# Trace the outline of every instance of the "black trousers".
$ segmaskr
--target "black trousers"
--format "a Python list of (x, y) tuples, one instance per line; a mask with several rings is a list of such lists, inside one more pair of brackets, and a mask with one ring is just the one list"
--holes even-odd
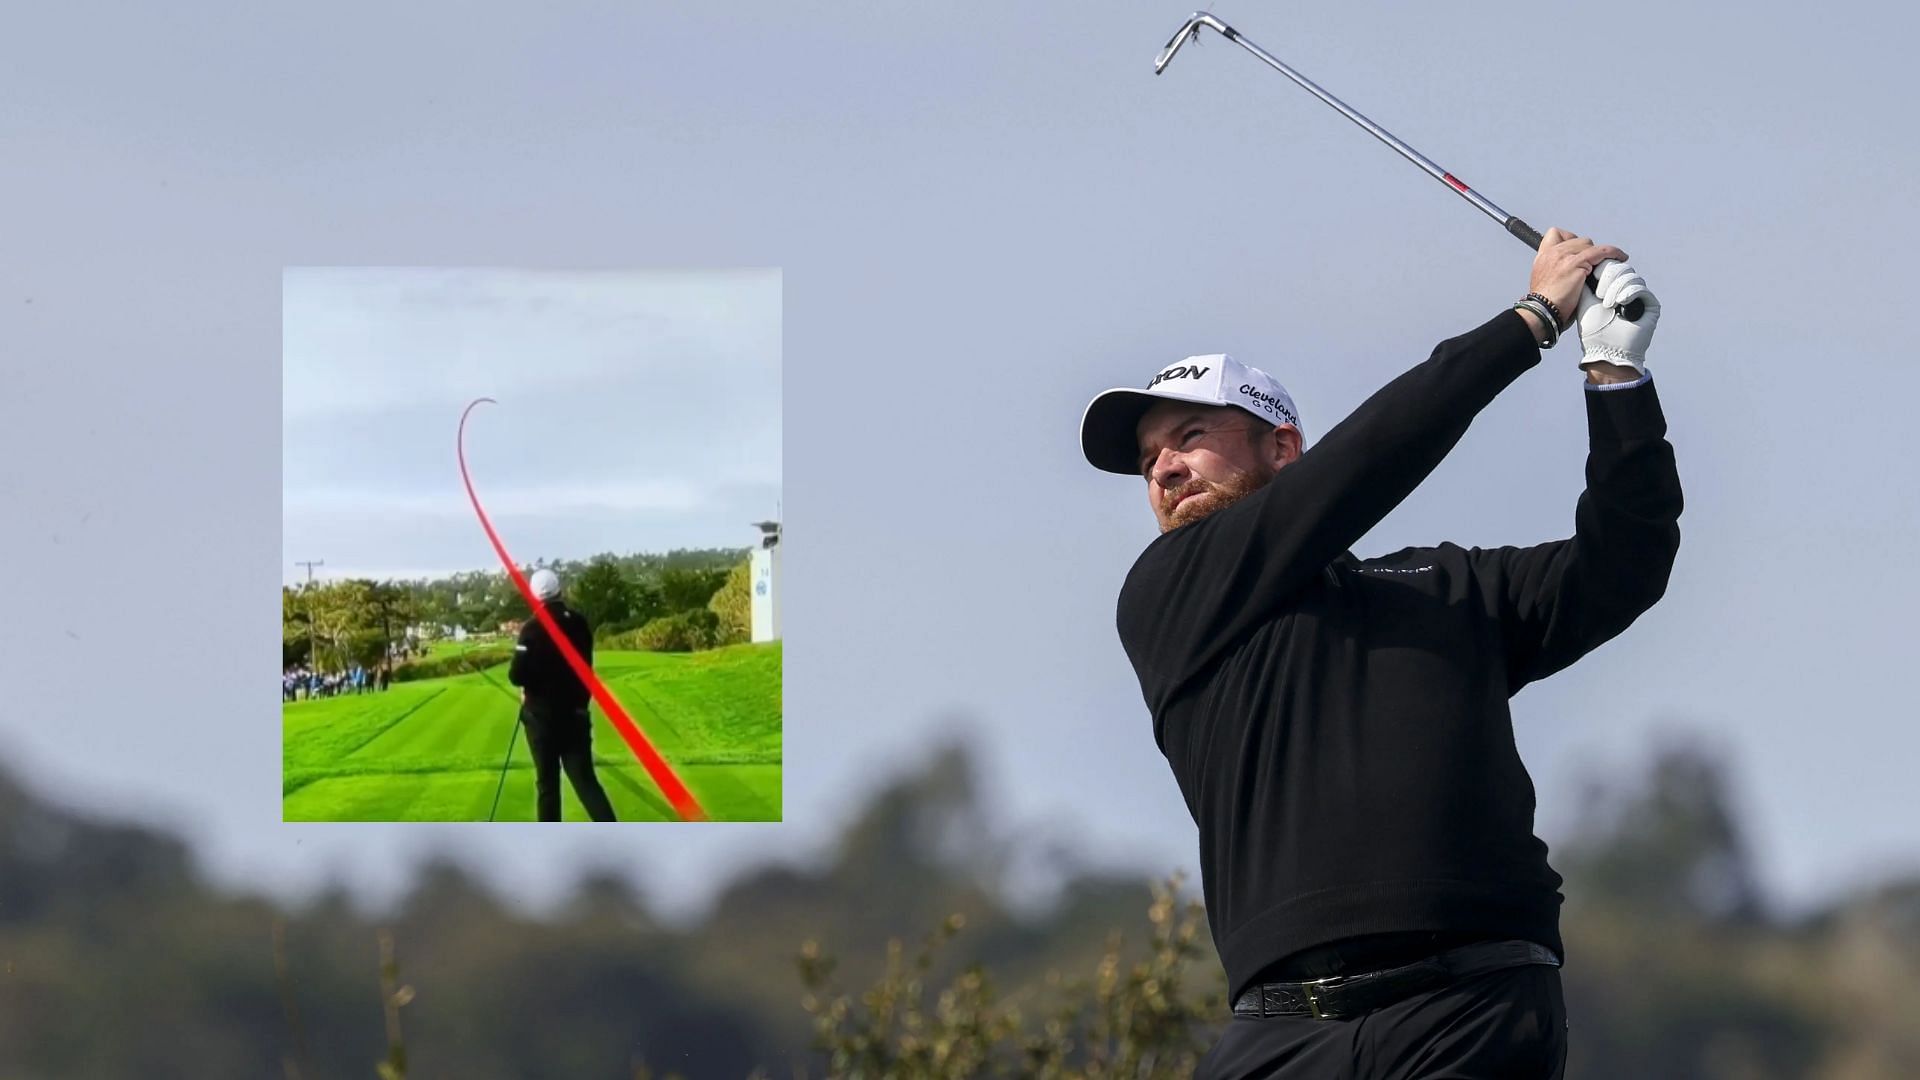
[(1558, 968), (1535, 964), (1487, 972), (1349, 1019), (1273, 1018), (1233, 1018), (1221, 1039), (1203, 1059), (1195, 1076), (1201, 1080), (1237, 1078), (1380, 1080), (1557, 1080), (1564, 1075), (1567, 1046), (1566, 1016)]
[(563, 769), (591, 819), (595, 821), (616, 821), (609, 801), (595, 774), (591, 752), (591, 725), (588, 709), (551, 706), (529, 700), (522, 706), (521, 719), (535, 766), (537, 816), (539, 821), (560, 821), (561, 817), (560, 773)]

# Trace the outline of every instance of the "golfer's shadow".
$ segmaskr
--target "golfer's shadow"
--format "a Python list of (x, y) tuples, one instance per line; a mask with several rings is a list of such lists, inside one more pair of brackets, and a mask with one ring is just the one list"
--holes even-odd
[(615, 767), (604, 771), (602, 774), (630, 792), (633, 796), (646, 804), (659, 820), (674, 821), (678, 820), (679, 816), (656, 788), (637, 781), (628, 769)]

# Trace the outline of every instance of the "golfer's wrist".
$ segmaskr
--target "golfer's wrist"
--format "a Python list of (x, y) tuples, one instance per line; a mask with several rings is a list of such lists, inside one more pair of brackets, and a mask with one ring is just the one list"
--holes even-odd
[(1528, 308), (1522, 307), (1513, 308), (1526, 323), (1530, 334), (1536, 343), (1540, 343), (1550, 339), (1553, 335), (1549, 331), (1545, 322), (1538, 315)]
[(1643, 376), (1632, 367), (1600, 361), (1589, 361), (1581, 366), (1586, 373), (1588, 382), (1598, 385), (1605, 385), (1635, 382)]

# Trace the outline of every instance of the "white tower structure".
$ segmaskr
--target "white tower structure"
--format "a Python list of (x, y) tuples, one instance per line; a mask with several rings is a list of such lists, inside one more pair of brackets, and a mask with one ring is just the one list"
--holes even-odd
[(782, 528), (779, 522), (764, 521), (755, 523), (762, 533), (760, 546), (753, 551), (751, 561), (751, 640), (755, 643), (776, 640), (781, 637), (779, 597), (779, 544)]

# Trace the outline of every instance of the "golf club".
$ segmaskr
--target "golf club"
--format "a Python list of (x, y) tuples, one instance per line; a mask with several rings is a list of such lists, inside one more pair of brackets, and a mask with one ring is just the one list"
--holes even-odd
[[(505, 779), (514, 749), (520, 724), (516, 717), (508, 749), (503, 763), (500, 780), (488, 821), (494, 822)], [(490, 686), (506, 695), (518, 704), (519, 696), (497, 683), (487, 674), (484, 668), (477, 666), (471, 666), (468, 671), (479, 676)]]
[(516, 743), (520, 724), (517, 718), (514, 723), (509, 745), (503, 764), (492, 808), (489, 814), (488, 821), (493, 822), (497, 813), (498, 806), (504, 786), (504, 782)]
[[(1210, 12), (1195, 12), (1171, 39), (1155, 60), (1155, 75), (1161, 74), (1182, 46), (1189, 40), (1197, 37), (1201, 27), (1210, 27), (1228, 40), (1239, 45), (1354, 122), (1435, 178), (1454, 190), (1469, 202), (1505, 227), (1508, 232), (1537, 250), (1543, 240), (1541, 234), (1519, 218), (1509, 214), (1454, 176), (1242, 35)], [(1629, 321), (1638, 321), (1644, 306), (1638, 299), (1629, 302), (1620, 309), (1621, 316)], [(1603, 262), (1587, 277), (1587, 289), (1597, 291), (1599, 269), (1608, 263)]]
[[(516, 717), (508, 749), (503, 764), (499, 783), (488, 821), (494, 821), (507, 773), (521, 724)], [(518, 704), (520, 698), (513, 692), (493, 681), (483, 668), (476, 666), (469, 669), (477, 674), (492, 687), (506, 695)]]

